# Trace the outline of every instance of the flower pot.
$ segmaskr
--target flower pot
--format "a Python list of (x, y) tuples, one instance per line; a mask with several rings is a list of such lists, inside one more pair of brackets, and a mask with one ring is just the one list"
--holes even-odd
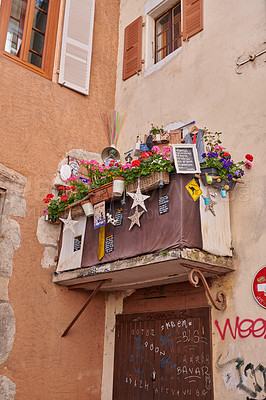
[(124, 186), (125, 180), (125, 179), (121, 177), (114, 177), (113, 180), (113, 195), (117, 197), (122, 196), (122, 193), (123, 195), (125, 184)]
[[(156, 172), (151, 175), (148, 177), (140, 177), (139, 185), (140, 189), (142, 192), (146, 192), (150, 190), (157, 189), (160, 185), (162, 188), (162, 183), (163, 181), (163, 185), (169, 184), (170, 180), (168, 171), (164, 171), (162, 172)], [(136, 182), (130, 183), (128, 184), (126, 188), (127, 193), (130, 192), (136, 192), (138, 185), (138, 180), (134, 181)]]
[(81, 203), (81, 205), (86, 216), (89, 217), (93, 216), (94, 214), (94, 208), (91, 202), (88, 200), (89, 201), (85, 201)]

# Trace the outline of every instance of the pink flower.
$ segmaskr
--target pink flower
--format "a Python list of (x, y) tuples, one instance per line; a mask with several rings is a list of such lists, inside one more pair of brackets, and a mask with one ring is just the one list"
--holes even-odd
[(222, 147), (224, 146), (217, 145), (213, 148), (216, 150), (221, 150), (221, 151), (226, 148)]
[(161, 151), (159, 147), (160, 146), (153, 146), (151, 150), (156, 153), (159, 154), (161, 153)]
[(125, 170), (126, 169), (132, 169), (132, 165), (129, 163), (127, 163), (121, 166), (121, 168)]
[(252, 165), (250, 161), (246, 161), (245, 160), (244, 165), (247, 169), (251, 169)]
[(48, 212), (48, 210), (44, 210), (43, 213), (43, 214), (47, 214)]
[(166, 155), (170, 155), (171, 151), (171, 147), (169, 146), (163, 146), (163, 151)]
[(106, 169), (104, 167), (100, 167), (99, 170), (99, 172), (102, 172)]

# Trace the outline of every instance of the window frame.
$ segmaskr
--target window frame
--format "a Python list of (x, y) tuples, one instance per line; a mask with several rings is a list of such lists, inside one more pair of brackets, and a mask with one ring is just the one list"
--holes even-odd
[[(173, 5), (169, 8), (167, 9), (154, 19), (154, 41), (155, 45), (154, 52), (154, 64), (156, 64), (161, 61), (172, 53), (176, 50), (182, 47), (182, 30), (181, 25), (182, 21), (182, 17), (181, 0), (179, 0)], [(158, 44), (157, 40), (159, 36), (157, 32), (157, 23), (165, 14), (169, 14), (168, 29), (168, 45), (164, 46), (165, 48), (169, 47), (169, 53), (167, 54), (159, 60), (158, 61), (158, 56), (159, 52), (164, 48), (162, 46), (158, 51)], [(173, 14), (174, 10), (177, 6), (180, 6), (180, 29), (179, 38), (181, 42), (180, 46), (175, 49), (174, 48), (173, 34), (174, 20)]]
[[(0, 7), (0, 54), (4, 57), (21, 66), (29, 70), (50, 80), (52, 79), (56, 41), (58, 22), (61, 0), (50, 0), (46, 24), (45, 37), (42, 57), (43, 59), (41, 68), (40, 68), (17, 56), (5, 51), (5, 46), (11, 11), (12, 4), (12, 0), (2, 0)], [(21, 52), (23, 56), (28, 55), (31, 35), (35, 4), (35, 0), (28, 0), (23, 31), (23, 38), (21, 46), (22, 50)]]

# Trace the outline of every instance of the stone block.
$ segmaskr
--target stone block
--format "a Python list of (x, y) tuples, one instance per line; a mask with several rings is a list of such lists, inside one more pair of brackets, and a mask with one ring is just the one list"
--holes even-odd
[(56, 265), (55, 258), (56, 257), (58, 256), (58, 250), (53, 247), (46, 247), (44, 251), (43, 257), (41, 263), (42, 267), (46, 269)]
[(14, 400), (15, 398), (16, 390), (16, 386), (7, 376), (1, 375), (0, 376), (0, 399), (3, 400)]
[(9, 278), (7, 277), (0, 276), (0, 301), (7, 301), (8, 299), (8, 284)]
[(48, 223), (50, 222), (45, 221), (44, 216), (43, 216), (38, 219), (37, 233), (37, 237), (41, 245), (46, 247), (47, 246), (51, 246), (57, 249), (57, 245), (59, 240), (61, 228), (61, 225), (54, 224)]
[(12, 348), (14, 340), (15, 328), (15, 322), (13, 310), (10, 304), (8, 303), (0, 303), (0, 364), (5, 362), (7, 359)]

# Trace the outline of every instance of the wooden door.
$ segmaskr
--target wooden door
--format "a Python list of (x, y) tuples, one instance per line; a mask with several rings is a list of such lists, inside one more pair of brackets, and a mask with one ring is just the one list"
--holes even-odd
[(125, 314), (117, 315), (116, 322), (116, 332), (114, 378), (113, 400), (151, 400), (186, 399), (213, 400), (211, 351), (210, 316), (209, 306), (203, 308), (135, 314)]

